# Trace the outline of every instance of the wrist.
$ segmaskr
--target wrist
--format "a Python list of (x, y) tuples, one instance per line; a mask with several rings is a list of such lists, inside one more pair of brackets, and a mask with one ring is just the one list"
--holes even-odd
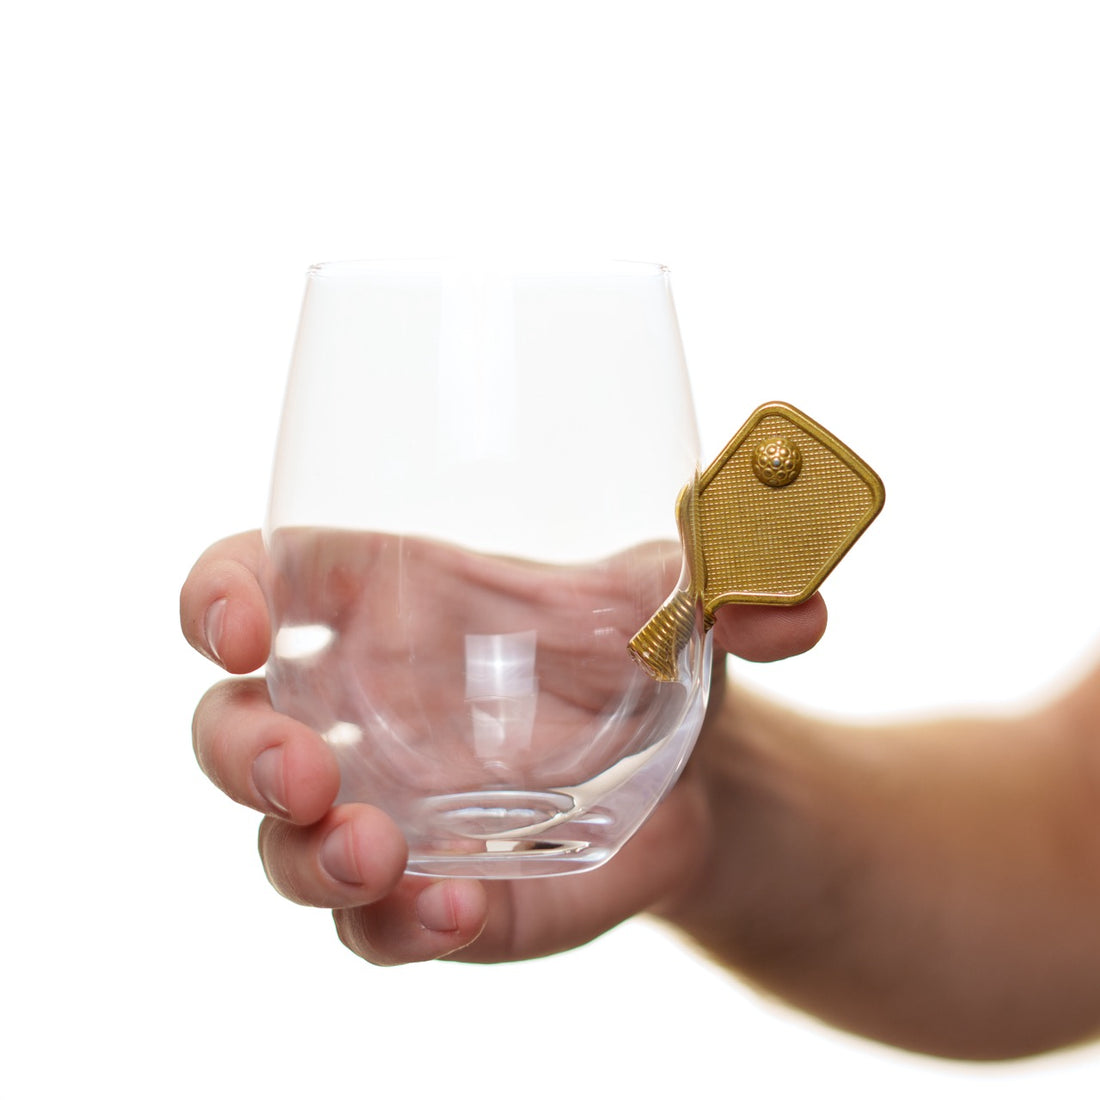
[(785, 926), (805, 944), (806, 927), (795, 933), (792, 925), (818, 904), (828, 885), (825, 878), (837, 870), (824, 848), (828, 844), (831, 791), (827, 727), (722, 682), (690, 765), (690, 779), (700, 790), (707, 824), (705, 857), (693, 879), (655, 913), (726, 965), (751, 973), (763, 959), (784, 952)]

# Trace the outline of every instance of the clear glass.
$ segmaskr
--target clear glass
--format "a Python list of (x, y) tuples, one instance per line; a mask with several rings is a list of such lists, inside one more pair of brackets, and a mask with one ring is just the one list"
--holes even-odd
[(676, 779), (697, 737), (707, 699), (711, 655), (701, 625), (681, 656), (677, 681), (658, 683), (633, 661), (626, 643), (686, 576), (675, 518), (676, 496), (699, 468), (697, 431), (667, 271), (657, 265), (623, 264), (494, 268), (456, 263), (362, 262), (319, 265), (310, 271), (286, 395), (265, 532), (267, 592), (275, 630), (267, 678), (276, 708), (317, 728), (338, 755), (342, 777), (340, 800), (371, 802), (393, 816), (408, 838), (412, 873), (487, 877), (545, 875), (590, 869), (608, 860), (634, 832)]

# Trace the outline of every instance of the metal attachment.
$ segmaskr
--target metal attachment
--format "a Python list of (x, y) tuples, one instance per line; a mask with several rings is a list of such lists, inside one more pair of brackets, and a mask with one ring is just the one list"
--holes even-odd
[(628, 644), (632, 654), (655, 679), (669, 681), (677, 679), (679, 658), (700, 623), (709, 630), (717, 607), (727, 603), (792, 605), (808, 599), (881, 510), (884, 502), (883, 484), (871, 468), (827, 430), (790, 405), (775, 403), (759, 407), (713, 463), (681, 492), (676, 511), (687, 567), (685, 580)]
[(802, 454), (794, 443), (783, 437), (775, 437), (760, 443), (753, 453), (752, 468), (757, 478), (764, 484), (774, 488), (779, 488), (788, 485), (798, 477), (802, 467)]

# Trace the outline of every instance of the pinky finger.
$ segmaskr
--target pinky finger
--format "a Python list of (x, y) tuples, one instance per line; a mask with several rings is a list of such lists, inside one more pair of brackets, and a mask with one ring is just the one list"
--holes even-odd
[(471, 944), (483, 930), (487, 917), (487, 894), (481, 883), (471, 879), (448, 880), (406, 876), (395, 890), (374, 905), (334, 910), (334, 918), (339, 938), (351, 951), (375, 965), (390, 966), (441, 958)]

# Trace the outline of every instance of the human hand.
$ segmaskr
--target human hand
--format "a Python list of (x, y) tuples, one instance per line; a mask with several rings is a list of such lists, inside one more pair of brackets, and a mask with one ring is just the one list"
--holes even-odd
[[(276, 889), (297, 903), (332, 908), (341, 940), (352, 950), (374, 963), (391, 964), (448, 956), (471, 961), (500, 961), (545, 955), (584, 943), (625, 919), (690, 888), (709, 851), (713, 821), (704, 787), (690, 768), (634, 837), (607, 865), (583, 874), (524, 880), (433, 879), (405, 874), (406, 842), (395, 824), (377, 808), (363, 803), (334, 804), (341, 780), (333, 752), (315, 730), (273, 710), (263, 678), (240, 678), (217, 684), (201, 700), (193, 724), (195, 752), (204, 771), (230, 797), (265, 814), (260, 830), (260, 851), (266, 872)], [(258, 533), (251, 532), (216, 543), (197, 562), (181, 592), (181, 623), (190, 644), (234, 675), (260, 669), (268, 657), (271, 623), (259, 579), (263, 551)], [(825, 629), (824, 603), (817, 597), (794, 608), (730, 607), (720, 609), (713, 633), (719, 648), (750, 660), (775, 660), (810, 648)], [(723, 679), (716, 675), (711, 710), (722, 705)]]

